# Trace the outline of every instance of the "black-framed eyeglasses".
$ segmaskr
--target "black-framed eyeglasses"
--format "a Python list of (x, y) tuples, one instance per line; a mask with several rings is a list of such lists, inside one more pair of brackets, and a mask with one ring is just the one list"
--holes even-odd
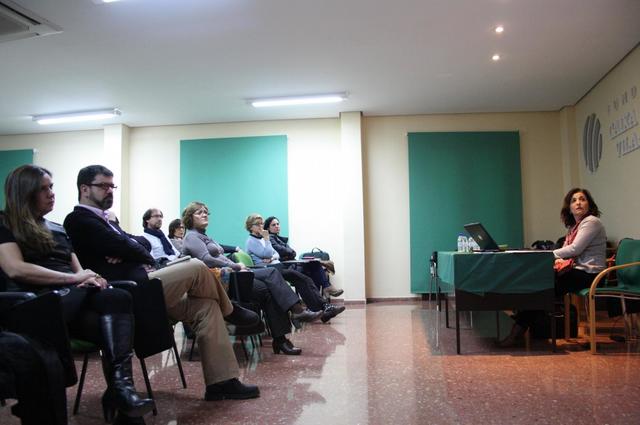
[(90, 183), (85, 185), (90, 186), (98, 187), (105, 191), (106, 191), (109, 189), (115, 190), (119, 187), (115, 185), (110, 183)]
[(154, 214), (149, 217), (156, 218), (163, 218), (163, 215), (161, 214)]

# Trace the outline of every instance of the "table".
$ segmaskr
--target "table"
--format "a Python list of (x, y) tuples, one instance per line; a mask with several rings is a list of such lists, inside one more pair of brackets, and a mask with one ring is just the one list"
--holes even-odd
[[(530, 310), (544, 310), (553, 313), (554, 305), (554, 257), (552, 251), (521, 251), (463, 253), (455, 252), (437, 252), (437, 272), (439, 289), (446, 293), (454, 293), (456, 300), (456, 343), (457, 353), (460, 354), (460, 338), (459, 311), (494, 311), (511, 309)], [(552, 313), (551, 320), (552, 347), (555, 352), (555, 317)]]

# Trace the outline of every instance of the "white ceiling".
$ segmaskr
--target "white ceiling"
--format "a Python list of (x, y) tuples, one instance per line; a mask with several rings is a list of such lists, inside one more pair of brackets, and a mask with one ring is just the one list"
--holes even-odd
[[(0, 43), (0, 135), (98, 128), (107, 122), (139, 126), (320, 117), (336, 117), (342, 111), (361, 111), (366, 115), (388, 115), (556, 110), (577, 101), (640, 41), (640, 0), (125, 0), (109, 4), (96, 4), (91, 0), (13, 0), (64, 29), (60, 34)], [(337, 105), (255, 109), (246, 103), (247, 98), (348, 91), (350, 99)], [(104, 123), (41, 127), (31, 121), (30, 115), (105, 108), (120, 107), (122, 116)], [(497, 24), (505, 25), (505, 33), (497, 36), (492, 29)], [(490, 57), (497, 52), (503, 59), (495, 64)]]

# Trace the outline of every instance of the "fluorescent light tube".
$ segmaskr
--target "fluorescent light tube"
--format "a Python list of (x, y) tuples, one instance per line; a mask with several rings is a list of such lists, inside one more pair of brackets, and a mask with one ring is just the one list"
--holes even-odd
[(112, 108), (103, 110), (83, 111), (67, 113), (32, 116), (34, 121), (41, 125), (68, 123), (91, 121), (107, 119), (112, 118), (121, 114), (120, 110), (116, 108)]
[(332, 94), (312, 95), (280, 97), (271, 98), (253, 99), (249, 101), (252, 106), (257, 108), (264, 107), (286, 106), (299, 105), (323, 104), (332, 103), (338, 103), (344, 101), (347, 97), (347, 93), (334, 93)]

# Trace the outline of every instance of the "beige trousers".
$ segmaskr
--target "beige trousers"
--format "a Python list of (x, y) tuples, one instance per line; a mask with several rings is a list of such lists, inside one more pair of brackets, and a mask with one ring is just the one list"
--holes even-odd
[(192, 259), (149, 273), (149, 278), (159, 278), (162, 282), (163, 289), (169, 317), (174, 320), (186, 322), (193, 327), (200, 352), (205, 385), (212, 384), (239, 376), (238, 363), (232, 348), (223, 316), (231, 314), (233, 307), (220, 281), (207, 267), (204, 263), (196, 259)]

